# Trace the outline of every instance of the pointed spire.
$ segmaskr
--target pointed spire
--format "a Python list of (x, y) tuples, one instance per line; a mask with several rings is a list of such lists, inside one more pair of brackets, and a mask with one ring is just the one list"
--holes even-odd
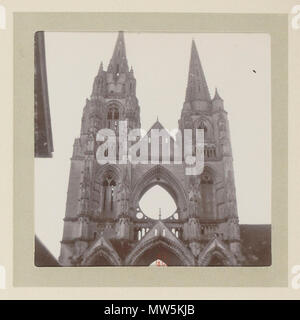
[(198, 100), (210, 101), (211, 100), (208, 88), (205, 77), (200, 60), (199, 56), (194, 39), (192, 41), (190, 61), (189, 68), (188, 83), (186, 91), (186, 97), (185, 101), (188, 102)]
[(130, 77), (133, 78), (134, 78), (134, 73), (132, 65), (130, 68), (129, 74), (130, 72)]
[(101, 61), (98, 73), (99, 75), (103, 70), (103, 62)]
[(108, 67), (108, 72), (114, 73), (115, 74), (126, 73), (129, 71), (128, 66), (126, 55), (126, 53), (124, 35), (123, 31), (120, 31), (116, 42), (112, 58), (111, 57), (110, 63)]
[(215, 94), (213, 100), (222, 100), (223, 102), (223, 100), (220, 96), (218, 92), (217, 88), (215, 88)]

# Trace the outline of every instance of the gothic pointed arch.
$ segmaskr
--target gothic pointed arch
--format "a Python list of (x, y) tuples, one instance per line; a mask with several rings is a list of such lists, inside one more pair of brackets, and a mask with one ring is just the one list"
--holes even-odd
[(175, 265), (179, 265), (186, 266), (195, 264), (194, 258), (192, 254), (184, 245), (181, 241), (177, 239), (175, 235), (170, 231), (162, 221), (158, 221), (152, 228), (137, 244), (134, 248), (129, 254), (125, 262), (126, 265), (148, 265), (157, 259), (163, 260), (168, 266)]
[(116, 130), (117, 132), (119, 125), (119, 121), (124, 118), (124, 108), (122, 104), (118, 101), (114, 101), (113, 99), (113, 101), (109, 101), (105, 108), (106, 116), (106, 121), (107, 127), (113, 130)]
[(205, 141), (209, 140), (213, 140), (213, 133), (214, 131), (213, 126), (211, 122), (207, 117), (203, 116), (201, 116), (201, 117), (194, 121), (194, 128), (196, 129), (200, 129), (204, 130), (204, 135)]
[(156, 165), (147, 171), (144, 175), (139, 178), (134, 187), (132, 193), (132, 204), (133, 208), (137, 208), (140, 200), (145, 193), (151, 188), (156, 185), (158, 185), (165, 189), (173, 198), (177, 206), (177, 210), (181, 213), (186, 212), (188, 204), (186, 192), (180, 182), (175, 176), (175, 175), (166, 168), (160, 165)]
[(101, 237), (94, 242), (89, 249), (85, 252), (83, 260), (81, 264), (84, 265), (93, 265), (91, 266), (100, 265), (105, 265), (120, 266), (121, 264), (121, 260), (118, 254), (110, 242), (110, 241), (102, 237)]
[(95, 203), (96, 207), (95, 210), (101, 218), (107, 217), (113, 219), (117, 214), (118, 207), (117, 206), (117, 186), (121, 178), (121, 172), (119, 167), (110, 164), (106, 164), (99, 168), (96, 173), (96, 179), (94, 191), (96, 195), (95, 196)]
[(215, 251), (211, 253), (207, 263), (206, 265), (209, 266), (226, 266), (230, 265), (228, 260), (226, 256), (220, 251), (219, 250), (215, 250)]
[(226, 265), (230, 266), (237, 265), (237, 262), (234, 256), (230, 250), (227, 246), (227, 245), (217, 238), (213, 238), (202, 251), (199, 256), (198, 259), (198, 264), (202, 266), (208, 266), (214, 257), (217, 257), (220, 262), (221, 260), (223, 264)]
[(118, 120), (123, 115), (124, 111), (124, 106), (119, 102), (121, 101), (115, 100), (110, 100), (106, 105), (106, 114), (108, 118), (108, 113), (113, 111), (117, 111), (119, 113), (118, 116)]
[(121, 178), (122, 174), (122, 173), (119, 167), (115, 165), (107, 163), (108, 164), (101, 165), (100, 164), (96, 170), (96, 172), (95, 176), (97, 180), (102, 178), (101, 177), (104, 175), (110, 173), (118, 180)]

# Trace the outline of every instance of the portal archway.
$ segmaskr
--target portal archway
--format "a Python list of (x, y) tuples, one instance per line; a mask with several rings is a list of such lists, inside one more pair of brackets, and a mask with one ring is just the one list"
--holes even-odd
[(207, 265), (208, 266), (213, 266), (215, 267), (220, 266), (224, 266), (228, 265), (228, 261), (227, 261), (226, 257), (225, 257), (219, 253), (218, 252), (214, 252), (210, 257), (208, 262)]
[(126, 265), (144, 266), (148, 266), (154, 261), (158, 259), (163, 261), (168, 266), (187, 266), (194, 265), (194, 261), (193, 256), (186, 251), (184, 247), (176, 245), (174, 242), (168, 239), (157, 238), (146, 242), (141, 246), (138, 245), (129, 255), (126, 262)]
[(107, 240), (102, 237), (98, 239), (97, 239), (83, 255), (81, 265), (86, 266), (120, 266), (122, 263), (120, 258), (117, 252), (112, 245), (109, 240)]
[(163, 261), (159, 259), (158, 259), (154, 261), (148, 266), (167, 266), (167, 264)]
[(158, 259), (163, 261), (169, 266), (184, 266), (184, 264), (182, 260), (169, 248), (161, 243), (159, 243), (150, 247), (135, 261), (134, 265), (139, 266), (148, 266), (154, 261)]
[(220, 241), (216, 239), (212, 241), (208, 245), (202, 252), (199, 256), (198, 259), (198, 265), (205, 266), (230, 266), (237, 265), (237, 262), (235, 257), (229, 249), (223, 244), (225, 243), (218, 242)]
[(106, 250), (102, 249), (97, 249), (88, 257), (87, 257), (83, 263), (83, 265), (88, 266), (114, 266), (119, 265), (118, 261), (116, 261), (111, 253)]
[(115, 264), (112, 264), (110, 260), (106, 257), (104, 256), (99, 254), (99, 255), (94, 256), (93, 259), (90, 260), (88, 265), (95, 266), (112, 266)]

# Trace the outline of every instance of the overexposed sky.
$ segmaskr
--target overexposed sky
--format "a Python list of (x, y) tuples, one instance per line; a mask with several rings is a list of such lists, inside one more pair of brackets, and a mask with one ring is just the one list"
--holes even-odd
[[(224, 100), (225, 109), (228, 113), (233, 153), (238, 212), (241, 224), (251, 224), (270, 223), (271, 179), (270, 66), (270, 37), (265, 34), (203, 34), (125, 33), (125, 39), (128, 63), (133, 68), (137, 83), (137, 95), (141, 109), (141, 123), (143, 129), (148, 130), (158, 117), (166, 129), (171, 130), (178, 127), (178, 122), (185, 96), (190, 55), (191, 41), (195, 40), (210, 92), (213, 98), (215, 86)], [(35, 227), (36, 233), (53, 254), (58, 258), (62, 236), (71, 156), (74, 139), (80, 135), (81, 120), (85, 99), (90, 97), (94, 78), (102, 61), (106, 70), (112, 55), (117, 36), (117, 33), (84, 33), (46, 32), (45, 38), (48, 85), (54, 147), (53, 159), (35, 159)], [(158, 212), (158, 208), (162, 208), (162, 217), (167, 210), (166, 196), (158, 191), (143, 199), (143, 208)]]

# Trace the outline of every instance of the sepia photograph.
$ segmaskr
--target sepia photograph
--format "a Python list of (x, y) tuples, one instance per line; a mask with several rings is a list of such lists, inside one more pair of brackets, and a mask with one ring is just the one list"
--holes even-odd
[(271, 141), (271, 37), (264, 33), (184, 33), (84, 32), (51, 32), (37, 31), (34, 36), (34, 143), (35, 267), (155, 266), (227, 267), (244, 266), (271, 266), (271, 176), (272, 164)]

